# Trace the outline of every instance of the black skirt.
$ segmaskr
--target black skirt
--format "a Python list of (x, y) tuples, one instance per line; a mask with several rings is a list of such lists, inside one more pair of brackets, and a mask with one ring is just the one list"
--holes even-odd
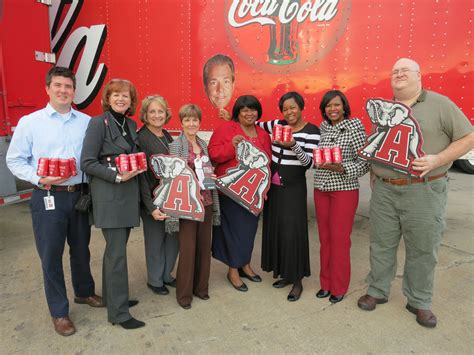
[(274, 278), (280, 277), (293, 283), (305, 277), (310, 276), (309, 245), (308, 237), (307, 204), (307, 189), (305, 180), (299, 180), (301, 181), (284, 186), (280, 186), (272, 184), (264, 207), (263, 216), (262, 253), (262, 269), (268, 272), (272, 271)]
[(249, 212), (231, 199), (225, 195), (219, 194), (219, 198), (221, 213), (221, 225), (213, 227), (212, 256), (221, 261), (230, 267), (235, 268), (239, 268), (250, 263), (252, 253), (254, 245), (255, 236), (258, 224), (258, 217)]

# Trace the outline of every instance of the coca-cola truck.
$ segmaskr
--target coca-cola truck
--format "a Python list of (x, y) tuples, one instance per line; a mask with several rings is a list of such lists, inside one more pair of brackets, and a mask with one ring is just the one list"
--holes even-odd
[[(0, 83), (2, 95), (0, 117), (0, 205), (28, 198), (5, 166), (5, 154), (19, 118), (44, 106), (47, 100), (44, 88), (44, 75), (52, 64), (71, 67), (77, 74), (76, 107), (93, 116), (100, 113), (100, 91), (109, 79), (118, 77), (129, 79), (137, 86), (140, 98), (150, 94), (160, 93), (168, 100), (174, 114), (167, 128), (179, 129), (177, 113), (181, 105), (190, 102), (198, 104), (203, 110), (202, 129), (209, 133), (222, 122), (219, 116), (220, 107), (230, 110), (235, 99), (241, 94), (254, 94), (263, 104), (263, 119), (281, 117), (278, 108), (278, 97), (291, 89), (303, 94), (306, 101), (304, 118), (319, 125), (322, 119), (318, 107), (322, 94), (333, 87), (344, 91), (348, 97), (355, 117), (361, 117), (369, 130), (370, 124), (364, 108), (367, 99), (373, 97), (392, 98), (389, 80), (393, 63), (400, 57), (411, 57), (421, 65), (423, 86), (448, 96), (458, 105), (472, 122), (474, 115), (472, 48), (472, 2), (468, 0), (430, 0), (408, 1), (370, 0), (84, 0), (0, 0), (0, 26), (2, 37), (0, 52)], [(235, 81), (217, 82), (213, 93), (222, 97), (214, 100), (204, 84), (203, 66), (217, 54), (230, 58), (235, 69)], [(467, 172), (474, 173), (474, 155), (472, 151), (456, 163)]]

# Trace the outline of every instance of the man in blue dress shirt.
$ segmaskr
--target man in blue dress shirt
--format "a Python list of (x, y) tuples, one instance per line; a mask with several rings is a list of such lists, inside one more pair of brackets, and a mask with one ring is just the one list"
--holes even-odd
[(58, 158), (63, 159), (74, 158), (79, 162), (85, 133), (91, 117), (72, 109), (71, 105), (74, 97), (76, 81), (74, 74), (70, 69), (61, 67), (52, 67), (46, 77), (46, 91), (50, 101), (46, 107), (21, 118), (16, 128), (6, 156), (7, 165), (13, 174), (20, 179), (31, 182), (34, 186), (30, 205), (36, 246), (42, 265), (46, 298), (56, 332), (64, 336), (72, 335), (76, 330), (69, 316), (69, 304), (66, 292), (62, 261), (66, 240), (69, 246), (71, 274), (76, 303), (97, 307), (103, 307), (102, 298), (96, 295), (94, 281), (91, 274), (89, 245), (91, 233), (87, 214), (76, 211), (74, 207), (81, 194), (82, 171), (77, 165), (77, 175), (69, 178), (55, 177), (41, 177), (36, 174), (39, 158)]

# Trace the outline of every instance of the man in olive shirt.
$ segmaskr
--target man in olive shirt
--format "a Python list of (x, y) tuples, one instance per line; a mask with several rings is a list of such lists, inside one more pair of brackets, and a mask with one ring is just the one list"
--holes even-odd
[(420, 68), (416, 62), (410, 59), (402, 58), (397, 61), (392, 69), (391, 84), (395, 100), (411, 107), (413, 116), (419, 123), (423, 137), (423, 144), (422, 148), (426, 155), (413, 161), (413, 170), (421, 173), (420, 178), (410, 178), (397, 171), (377, 165), (372, 165), (372, 196), (370, 204), (370, 218), (372, 230), (370, 244), (370, 260), (371, 270), (366, 278), (369, 285), (367, 294), (358, 300), (358, 307), (365, 310), (374, 310), (377, 304), (387, 303), (391, 282), (395, 276), (397, 264), (397, 250), (402, 234), (404, 239), (406, 250), (406, 257), (403, 279), (403, 292), (407, 299), (406, 309), (415, 314), (417, 322), (424, 327), (436, 327), (437, 320), (431, 309), (434, 274), (437, 258), (437, 253), (445, 226), (445, 214), (447, 199), (447, 172), (453, 161), (474, 148), (474, 135), (470, 122), (457, 106), (446, 97), (422, 88)]

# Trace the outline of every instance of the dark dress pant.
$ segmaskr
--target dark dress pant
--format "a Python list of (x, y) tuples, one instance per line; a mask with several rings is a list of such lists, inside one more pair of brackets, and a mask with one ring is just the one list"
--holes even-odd
[(128, 277), (127, 254), (126, 248), (131, 228), (103, 228), (102, 231), (106, 242), (106, 246), (104, 251), (103, 266), (103, 298), (107, 306), (108, 316), (109, 322), (116, 323), (120, 323), (128, 320), (132, 317), (129, 312), (129, 298)]
[(90, 256), (89, 245), (91, 233), (87, 214), (76, 211), (74, 206), (80, 196), (80, 192), (50, 192), (51, 196), (54, 196), (55, 210), (46, 210), (44, 201), (47, 191), (34, 189), (30, 203), (35, 240), (38, 253), (41, 260), (46, 297), (51, 316), (56, 318), (68, 316), (69, 308), (63, 270), (63, 255), (66, 240), (69, 248), (71, 275), (74, 292), (76, 297), (86, 297), (93, 296), (95, 292), (95, 286), (90, 267)]
[(171, 274), (174, 268), (178, 253), (178, 238), (177, 233), (165, 233), (165, 221), (154, 221), (153, 217), (142, 210), (141, 215), (143, 223), (144, 239), (145, 253), (147, 270), (148, 282), (151, 286), (160, 287), (164, 286), (164, 282), (170, 283), (174, 279)]

